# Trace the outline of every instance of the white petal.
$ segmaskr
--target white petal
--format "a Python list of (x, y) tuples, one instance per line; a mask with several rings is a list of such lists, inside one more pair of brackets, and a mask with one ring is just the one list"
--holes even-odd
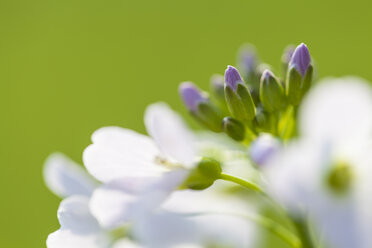
[(145, 117), (145, 124), (148, 132), (159, 146), (162, 152), (168, 157), (176, 161), (181, 163), (185, 166), (191, 166), (193, 161), (195, 158), (194, 140), (193, 135), (189, 129), (188, 129), (180, 116), (175, 112), (169, 108), (169, 106), (164, 103), (151, 104), (146, 110)]
[(299, 123), (301, 134), (310, 139), (336, 143), (354, 143), (355, 140), (359, 140), (371, 137), (372, 123), (372, 116), (371, 112), (372, 106), (372, 94), (371, 89), (367, 82), (357, 78), (341, 78), (337, 79), (331, 79), (325, 80), (313, 88), (305, 99), (301, 107)]
[(73, 195), (90, 195), (96, 186), (96, 182), (89, 176), (83, 168), (73, 161), (64, 155), (60, 153), (54, 153), (48, 157), (45, 163), (43, 173), (45, 182), (49, 189), (57, 195), (63, 198)]
[(75, 195), (67, 198), (61, 202), (58, 212), (58, 218), (61, 225), (61, 228), (48, 236), (47, 243), (48, 248), (78, 248), (82, 247), (103, 248), (108, 246), (110, 239), (104, 233), (95, 219), (90, 213), (88, 204), (89, 202), (89, 198), (84, 196), (79, 196)]
[(77, 233), (92, 233), (100, 231), (100, 227), (98, 223), (95, 218), (91, 214), (89, 208), (89, 198), (84, 196), (72, 196), (63, 200), (60, 205), (58, 211), (57, 215), (62, 229), (69, 229)]
[(47, 248), (80, 248), (84, 247), (95, 248), (104, 248), (109, 247), (109, 243), (105, 237), (100, 234), (89, 234), (83, 235), (77, 234), (66, 229), (60, 229), (53, 233), (48, 236), (47, 243)]
[(322, 184), (324, 167), (328, 161), (327, 156), (329, 155), (326, 148), (318, 146), (312, 146), (312, 143), (308, 143), (304, 141), (291, 142), (287, 147), (281, 149), (271, 158), (263, 169), (265, 175), (268, 182), (267, 184), (268, 190), (272, 195), (276, 199), (292, 211), (299, 213), (303, 211), (306, 205), (310, 202), (314, 200), (311, 196), (318, 194), (315, 192), (322, 192), (323, 182)]
[(128, 239), (124, 238), (119, 240), (113, 245), (113, 248), (140, 248), (143, 247), (138, 244)]
[(184, 179), (185, 175), (185, 171), (173, 171), (166, 173), (160, 177), (126, 177), (115, 180), (95, 190), (92, 196), (90, 204), (91, 210), (93, 214), (98, 220), (100, 224), (104, 227), (110, 228), (117, 227), (127, 222), (135, 220), (159, 206), (168, 196)]
[(161, 208), (168, 211), (187, 214), (194, 213), (213, 213), (236, 214), (241, 214), (243, 215), (250, 211), (252, 211), (251, 206), (246, 205), (246, 202), (226, 194), (222, 194), (218, 192), (213, 188), (209, 188), (202, 191), (188, 190), (174, 191), (170, 196), (164, 203)]
[(155, 159), (159, 154), (159, 150), (151, 139), (144, 135), (135, 132), (131, 130), (118, 127), (105, 127), (96, 131), (92, 136), (93, 144), (86, 148), (83, 155), (84, 164), (90, 173), (99, 180), (103, 182), (108, 182), (115, 179), (127, 176), (132, 176), (145, 175), (149, 176), (158, 174), (165, 170), (164, 168), (155, 164)]
[(160, 212), (149, 216), (145, 217), (134, 226), (134, 235), (145, 245), (150, 245), (155, 248), (191, 247), (207, 247), (210, 245), (225, 245), (233, 248), (252, 247), (253, 238), (251, 225), (247, 220), (234, 216), (212, 214), (191, 216), (186, 216), (170, 212)]

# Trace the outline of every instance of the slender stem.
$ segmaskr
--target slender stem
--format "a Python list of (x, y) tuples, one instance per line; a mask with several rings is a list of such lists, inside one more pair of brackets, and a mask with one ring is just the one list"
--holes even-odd
[(285, 227), (269, 218), (256, 214), (248, 214), (226, 213), (222, 213), (206, 212), (204, 213), (203, 212), (194, 214), (188, 216), (194, 216), (205, 215), (216, 214), (220, 215), (235, 216), (240, 218), (244, 218), (255, 223), (268, 231), (279, 238), (286, 243), (291, 247), (296, 248), (301, 248), (301, 241), (298, 237)]
[(304, 219), (298, 218), (294, 217), (296, 218), (291, 218), (292, 221), (297, 230), (297, 231), (302, 243), (302, 248), (314, 248), (316, 247), (313, 242), (310, 232), (309, 227), (307, 223)]
[(270, 219), (263, 216), (258, 215), (254, 215), (248, 216), (247, 214), (246, 218), (251, 220), (262, 227), (263, 227), (273, 234), (280, 238), (281, 239), (289, 245), (294, 248), (300, 248), (302, 247), (302, 243), (300, 239), (294, 234), (289, 230), (276, 222)]
[(221, 173), (219, 179), (222, 180), (229, 181), (240, 185), (251, 190), (261, 193), (264, 193), (263, 189), (262, 189), (256, 184), (252, 182), (247, 181), (238, 177), (233, 176), (225, 173)]

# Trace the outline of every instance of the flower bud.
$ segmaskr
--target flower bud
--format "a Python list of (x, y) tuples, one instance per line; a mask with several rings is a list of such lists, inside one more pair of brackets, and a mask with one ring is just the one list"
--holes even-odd
[(229, 65), (225, 72), (225, 96), (228, 107), (230, 112), (236, 119), (246, 122), (252, 120), (255, 116), (255, 106), (251, 95), (247, 87), (244, 83), (237, 69)]
[(312, 76), (313, 70), (311, 63), (311, 58), (308, 49), (306, 45), (302, 43), (298, 46), (296, 48), (289, 63), (286, 81), (286, 91), (288, 98), (289, 102), (295, 106), (299, 104), (303, 96), (307, 92), (311, 85)]
[(210, 81), (211, 85), (211, 91), (218, 101), (222, 101), (225, 102), (224, 84), (224, 79), (222, 75), (216, 74), (212, 76)]
[(181, 96), (185, 105), (188, 109), (194, 118), (196, 119), (208, 128), (213, 131), (218, 132), (222, 131), (221, 125), (222, 117), (217, 108), (212, 104), (207, 95), (199, 90), (193, 83), (189, 82), (185, 82), (180, 85), (179, 90)]
[(238, 66), (247, 84), (251, 86), (255, 89), (258, 89), (258, 84), (259, 79), (257, 74), (256, 69), (258, 65), (258, 60), (256, 50), (254, 46), (249, 44), (244, 44), (241, 48), (238, 55)]
[(284, 90), (277, 78), (276, 78), (270, 70), (265, 70), (262, 75), (261, 79), (260, 88), (260, 99), (265, 109), (269, 112), (273, 112), (273, 111), (281, 109), (283, 106), (285, 101), (285, 97)]
[(295, 46), (293, 45), (288, 45), (285, 49), (281, 59), (282, 62), (282, 66), (285, 77), (286, 76), (288, 68), (288, 65), (293, 55), (295, 48)]
[(188, 109), (192, 112), (196, 112), (200, 103), (209, 101), (208, 100), (207, 95), (200, 91), (193, 83), (189, 82), (185, 82), (180, 85), (179, 90), (181, 96), (184, 103)]
[(204, 175), (204, 176), (213, 179), (219, 179), (222, 171), (221, 166), (219, 162), (213, 159), (207, 158), (203, 158), (199, 163), (197, 167), (199, 172)]
[(223, 120), (223, 131), (229, 136), (233, 139), (237, 141), (243, 141), (245, 137), (245, 126), (239, 121), (231, 117), (225, 117)]
[(250, 152), (250, 156), (253, 162), (258, 165), (264, 165), (278, 150), (280, 146), (279, 142), (274, 137), (269, 134), (261, 134), (256, 140), (252, 142), (249, 152)]
[(207, 188), (213, 185), (214, 181), (220, 178), (220, 177), (222, 170), (219, 162), (215, 160), (207, 158), (203, 158), (199, 163), (196, 168), (193, 169), (190, 173), (188, 177), (184, 182), (181, 187), (182, 188), (186, 188), (196, 190), (202, 190)]

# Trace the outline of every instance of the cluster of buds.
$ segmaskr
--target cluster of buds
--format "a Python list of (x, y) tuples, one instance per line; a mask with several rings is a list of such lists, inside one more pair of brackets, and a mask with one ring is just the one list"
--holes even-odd
[(311, 59), (307, 46), (303, 43), (295, 48), (291, 46), (287, 47), (282, 57), (284, 72), (281, 78), (277, 76), (270, 70), (268, 65), (259, 62), (255, 50), (251, 47), (245, 47), (240, 52), (238, 67), (242, 74), (235, 67), (228, 65), (224, 75), (216, 75), (212, 77), (211, 86), (212, 99), (193, 84), (189, 82), (182, 83), (180, 87), (180, 94), (186, 106), (194, 118), (210, 130), (217, 132), (224, 132), (236, 141), (249, 142), (255, 138), (257, 134), (263, 132), (268, 133), (286, 140), (296, 134), (295, 119), (298, 106), (311, 85), (313, 70)]

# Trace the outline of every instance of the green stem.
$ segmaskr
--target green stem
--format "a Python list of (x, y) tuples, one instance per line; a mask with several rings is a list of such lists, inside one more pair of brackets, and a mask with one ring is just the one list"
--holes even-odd
[(206, 215), (215, 214), (220, 215), (235, 216), (240, 218), (244, 218), (255, 223), (255, 224), (260, 226), (269, 232), (276, 236), (287, 244), (291, 247), (296, 248), (302, 248), (301, 244), (301, 240), (298, 237), (285, 227), (274, 221), (266, 217), (260, 215), (254, 214), (245, 215), (247, 214), (225, 213), (219, 213), (209, 212), (207, 213), (200, 213), (189, 215), (192, 216)]
[(246, 188), (260, 193), (264, 193), (264, 191), (256, 184), (252, 182), (247, 181), (237, 177), (225, 173), (221, 173), (219, 179), (222, 180), (229, 181), (240, 185)]
[(304, 219), (298, 218), (291, 218), (292, 221), (297, 230), (297, 231), (302, 243), (302, 248), (315, 248), (315, 246), (311, 237), (311, 236), (308, 224), (307, 223)]
[(261, 216), (257, 215), (254, 215), (250, 216), (243, 216), (253, 221), (257, 224), (263, 227), (267, 230), (281, 239), (285, 242), (290, 246), (294, 248), (300, 248), (302, 247), (301, 242), (301, 240), (294, 234), (286, 228), (272, 220), (268, 218)]

